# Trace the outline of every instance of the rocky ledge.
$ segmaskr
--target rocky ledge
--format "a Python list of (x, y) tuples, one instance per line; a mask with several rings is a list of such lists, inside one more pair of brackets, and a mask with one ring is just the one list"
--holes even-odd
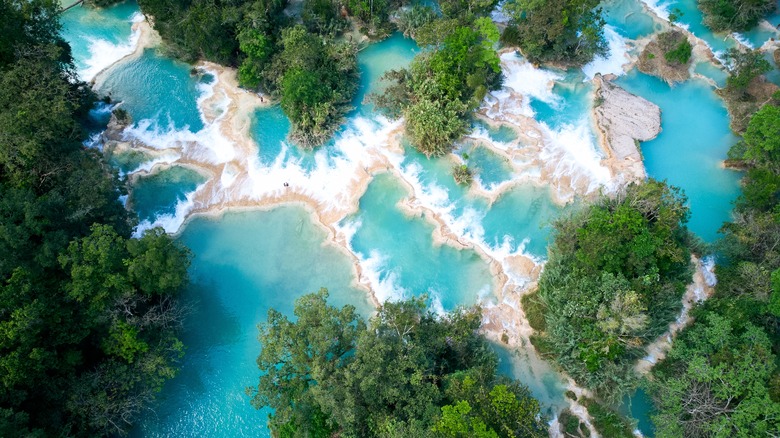
[[(658, 77), (670, 84), (687, 80), (690, 76), (690, 67), (693, 58), (692, 54), (693, 46), (685, 32), (678, 30), (671, 30), (654, 36), (646, 46), (638, 58), (637, 67), (641, 72)], [(685, 52), (684, 46), (687, 42), (687, 56), (681, 52)], [(667, 55), (671, 55), (669, 60)]]
[(660, 108), (648, 100), (632, 94), (611, 82), (608, 78), (597, 74), (593, 80), (595, 88), (594, 111), (595, 122), (600, 136), (600, 144), (606, 156), (604, 162), (616, 177), (623, 175), (625, 182), (647, 178), (638, 142), (652, 140), (661, 132)]

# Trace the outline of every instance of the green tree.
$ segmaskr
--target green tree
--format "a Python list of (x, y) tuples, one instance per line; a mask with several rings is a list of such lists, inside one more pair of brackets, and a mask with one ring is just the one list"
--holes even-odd
[(778, 170), (772, 132), (777, 113), (773, 104), (766, 104), (750, 121), (745, 139), (730, 152), (731, 157), (744, 160), (748, 170), (743, 182), (743, 193), (737, 201), (733, 220), (722, 227), (723, 238), (717, 243), (718, 263), (716, 270), (718, 280), (714, 295), (693, 312), (696, 321), (677, 337), (667, 358), (653, 369), (653, 378), (649, 386), (659, 412), (653, 418), (659, 436), (771, 436), (780, 433), (780, 392), (776, 353), (780, 347), (779, 315), (780, 265), (780, 222), (778, 218)]
[(438, 433), (442, 436), (450, 438), (464, 438), (468, 437), (483, 438), (498, 438), (498, 434), (494, 430), (488, 429), (485, 423), (480, 419), (469, 416), (472, 409), (467, 401), (461, 401), (454, 405), (442, 406), (442, 415), (432, 430)]
[(476, 18), (470, 26), (457, 26), (447, 31), (434, 51), (420, 55), (415, 58), (409, 70), (391, 71), (383, 78), (392, 82), (381, 96), (375, 97), (375, 102), (391, 116), (404, 115), (406, 122), (406, 132), (413, 146), (428, 156), (439, 156), (450, 152), (454, 141), (464, 134), (468, 124), (468, 116), (483, 100), (488, 90), (498, 88), (501, 80), (499, 61), (495, 49), (499, 36), (498, 28), (488, 18)]
[(262, 69), (262, 79), (253, 75), (258, 71), (256, 63), (239, 71), (244, 75), (243, 82), (248, 85), (259, 83), (274, 96), (281, 98), (281, 106), (292, 123), (291, 138), (305, 147), (312, 147), (320, 144), (332, 134), (343, 120), (343, 116), (351, 109), (351, 102), (357, 89), (356, 83), (358, 75), (355, 47), (351, 44), (337, 43), (310, 33), (301, 25), (282, 30), (278, 50), (267, 65)]
[(535, 338), (536, 344), (552, 357), (581, 384), (596, 391), (599, 396), (608, 400), (614, 400), (637, 383), (633, 373), (633, 361), (643, 354), (642, 346), (666, 330), (668, 324), (676, 315), (685, 286), (691, 278), (686, 222), (688, 215), (685, 199), (678, 190), (651, 179), (648, 183), (630, 185), (626, 190), (612, 197), (604, 197), (594, 204), (556, 222), (554, 242), (549, 249), (549, 260), (539, 282), (539, 297), (543, 304), (536, 310), (544, 313), (543, 332)]
[(124, 188), (97, 150), (82, 147), (87, 135), (83, 126), (95, 97), (87, 85), (77, 80), (68, 47), (58, 35), (57, 3), (38, 0), (23, 2), (0, 0), (0, 179), (0, 379), (0, 436), (87, 436), (124, 434), (167, 379), (172, 377), (183, 347), (175, 336), (184, 314), (176, 299), (179, 290), (186, 282), (188, 253), (158, 229), (138, 239), (129, 239), (134, 220), (117, 199)]
[(398, 29), (406, 37), (416, 39), (417, 32), (425, 26), (440, 20), (436, 20), (437, 16), (433, 8), (429, 6), (414, 5), (409, 8), (400, 12), (397, 23)]
[(752, 118), (744, 135), (743, 140), (745, 147), (744, 158), (756, 167), (765, 168), (774, 172), (775, 174), (780, 173), (780, 107), (771, 104), (767, 104), (762, 107)]
[(317, 34), (333, 36), (345, 29), (348, 23), (341, 14), (341, 7), (340, 3), (334, 0), (304, 0), (302, 8), (301, 17), (304, 24), (309, 31)]
[(767, 383), (776, 367), (771, 344), (765, 332), (749, 323), (738, 328), (727, 318), (714, 313), (705, 312), (697, 323), (676, 341), (666, 361), (654, 371), (655, 379), (651, 385), (654, 398), (661, 412), (652, 418), (660, 436), (712, 436), (716, 437), (773, 435), (780, 431), (780, 403), (770, 398)]
[(455, 18), (462, 17), (465, 19), (476, 17), (483, 17), (489, 14), (495, 8), (498, 3), (498, 0), (443, 0), (439, 3), (443, 16), (450, 18)]
[[(440, 317), (429, 312), (423, 299), (384, 304), (366, 325), (351, 305), (338, 309), (326, 305), (327, 290), (298, 299), (294, 312), (297, 318), (294, 323), (274, 310), (269, 311), (269, 320), (259, 328), (263, 349), (258, 359), (261, 374), (259, 386), (248, 389), (255, 407), (273, 407), (270, 424), (273, 433), (285, 436), (329, 436), (336, 433), (346, 436), (429, 436), (433, 432), (449, 437), (460, 415), (468, 415), (467, 426), (462, 433), (483, 433), (488, 436), (546, 436), (546, 427), (540, 415), (538, 402), (531, 397), (527, 388), (496, 375), (496, 358), (483, 338), (476, 333), (481, 321), (479, 309), (459, 310)], [(499, 429), (490, 435), (490, 428)]]
[(505, 32), (511, 33), (512, 37), (505, 37), (505, 40), (518, 44), (524, 55), (533, 63), (552, 63), (570, 66), (581, 66), (592, 60), (594, 56), (606, 54), (607, 46), (603, 31), (605, 23), (598, 0), (556, 0), (552, 1), (532, 0), (509, 0), (504, 5), (504, 9), (512, 19)]
[(704, 23), (714, 31), (718, 32), (729, 31), (733, 32), (747, 30), (755, 26), (761, 18), (778, 8), (776, 2), (771, 0), (700, 0), (696, 3), (704, 16)]
[(727, 88), (732, 91), (739, 92), (744, 92), (752, 81), (759, 76), (771, 70), (771, 66), (759, 50), (742, 50), (735, 48), (731, 48), (725, 57), (730, 65), (730, 72), (727, 81)]

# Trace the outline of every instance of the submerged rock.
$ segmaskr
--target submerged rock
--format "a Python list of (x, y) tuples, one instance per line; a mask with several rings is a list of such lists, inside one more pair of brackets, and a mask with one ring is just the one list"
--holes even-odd
[(597, 128), (600, 135), (600, 144), (607, 158), (604, 160), (615, 176), (622, 174), (627, 181), (646, 178), (646, 173), (637, 141), (649, 141), (657, 136), (661, 130), (660, 108), (648, 100), (632, 94), (611, 82), (597, 73), (593, 80), (595, 88), (594, 113)]

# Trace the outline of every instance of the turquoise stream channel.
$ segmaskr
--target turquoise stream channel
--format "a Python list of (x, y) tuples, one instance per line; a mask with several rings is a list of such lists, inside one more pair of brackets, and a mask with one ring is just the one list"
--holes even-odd
[[(333, 305), (353, 304), (367, 317), (373, 311), (366, 292), (356, 287), (352, 255), (331, 243), (329, 234), (304, 207), (287, 205), (267, 211), (228, 212), (220, 216), (192, 218), (177, 237), (192, 250), (191, 284), (183, 294), (192, 311), (182, 336), (187, 348), (180, 374), (170, 382), (133, 432), (137, 436), (268, 436), (264, 412), (252, 409), (244, 389), (256, 383), (258, 372), (255, 362), (259, 349), (256, 324), (263, 322), (270, 307), (290, 315), (296, 297), (328, 286)], [(552, 220), (571, 208), (554, 205), (548, 188), (517, 184), (492, 202), (453, 183), (451, 167), (464, 161), (475, 170), (478, 183), (487, 190), (517, 178), (509, 161), (482, 145), (466, 140), (448, 157), (429, 160), (406, 145), (397, 171), (377, 174), (359, 201), (359, 209), (336, 226), (348, 232), (348, 246), (369, 276), (374, 275), (375, 293), (381, 300), (428, 294), (434, 311), (493, 300), (495, 284), (487, 263), (472, 249), (461, 250), (434, 242), (434, 226), (425, 213), (410, 214), (402, 205), (412, 192), (408, 181), (416, 181), (415, 196), (431, 200), (439, 213), (448, 215), (452, 227), (494, 251), (523, 252), (540, 260), (545, 257)], [(722, 222), (728, 220), (731, 204), (739, 192), (739, 174), (720, 168), (728, 148), (738, 139), (729, 132), (726, 110), (710, 84), (698, 78), (673, 87), (651, 77), (631, 71), (616, 83), (662, 107), (662, 134), (641, 146), (649, 176), (666, 180), (686, 191), (692, 211), (690, 228), (706, 241), (713, 241)], [(115, 65), (97, 81), (97, 92), (108, 95), (132, 116), (134, 132), (145, 133), (145, 139), (194, 135), (207, 128), (196, 104), (214, 77), (191, 73), (191, 66), (166, 57), (153, 49)], [(133, 22), (141, 19), (136, 3), (128, 2), (104, 9), (74, 8), (63, 14), (63, 35), (72, 45), (77, 68), (82, 78), (89, 81), (114, 61), (132, 52), (138, 35), (130, 30)], [(206, 178), (194, 171), (175, 166), (148, 176), (135, 177), (128, 204), (147, 223), (171, 215)], [(553, 104), (531, 99), (530, 106), (538, 120), (554, 131), (571, 125), (591, 125), (592, 87), (580, 71), (560, 72), (552, 91), (556, 98)], [(380, 77), (388, 69), (403, 67), (420, 51), (412, 41), (396, 35), (361, 51), (358, 56), (361, 73), (360, 90), (348, 119), (377, 117), (366, 97), (382, 88)], [(285, 141), (291, 125), (278, 106), (256, 110), (252, 120), (252, 137), (258, 144), (260, 164), (293, 160), (308, 170), (317, 165), (314, 153), (304, 152)], [(548, 368), (529, 366), (530, 358), (497, 347), (502, 371), (523, 380), (552, 416), (564, 404), (562, 378)], [(622, 38), (641, 38), (661, 29), (638, 0), (612, 0), (606, 3), (608, 26)], [(700, 25), (693, 0), (674, 2), (686, 12), (682, 21), (719, 51), (734, 44), (733, 39), (713, 34)], [(151, 157), (126, 151), (110, 158), (124, 175), (143, 166)], [(477, 122), (475, 126), (498, 144), (515, 140), (518, 134), (508, 127), (492, 128)], [(630, 409), (643, 433), (650, 433), (646, 401), (639, 393)], [(722, 84), (723, 72), (704, 63), (696, 70)], [(757, 46), (774, 33), (757, 29), (744, 36)], [(338, 152), (332, 143), (322, 147), (329, 159)]]

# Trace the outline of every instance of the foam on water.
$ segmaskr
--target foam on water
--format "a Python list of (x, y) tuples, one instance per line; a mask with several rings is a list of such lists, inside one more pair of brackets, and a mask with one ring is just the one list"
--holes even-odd
[(641, 0), (643, 4), (647, 6), (655, 15), (664, 20), (668, 21), (670, 13), (670, 8), (674, 3), (674, 1), (654, 0)]
[(548, 147), (543, 151), (543, 161), (556, 162), (555, 173), (558, 177), (565, 175), (571, 177), (573, 188), (583, 174), (588, 177), (587, 184), (587, 193), (597, 190), (601, 187), (612, 189), (612, 178), (609, 170), (601, 164), (602, 157), (597, 151), (596, 140), (592, 131), (591, 122), (587, 117), (572, 125), (564, 125), (560, 130), (553, 130), (545, 123), (541, 124), (546, 138)]
[[(121, 43), (113, 43), (107, 40), (99, 38), (88, 38), (90, 58), (84, 60), (85, 66), (78, 70), (79, 77), (83, 80), (88, 82), (94, 79), (100, 72), (113, 65), (118, 61), (134, 52), (137, 46), (140, 36), (140, 30), (133, 30), (128, 40)], [(144, 20), (143, 16), (139, 11), (131, 17), (130, 23), (136, 23)]]
[(373, 292), (375, 297), (380, 303), (398, 301), (409, 298), (408, 291), (399, 285), (398, 275), (387, 266), (388, 262), (387, 257), (383, 255), (377, 250), (372, 250), (367, 258), (361, 257), (359, 259), (361, 269), (363, 274), (366, 278)]
[(740, 33), (734, 32), (730, 34), (730, 37), (737, 41), (740, 44), (750, 49), (754, 49), (755, 48), (753, 42), (749, 40), (746, 36)]
[(606, 56), (599, 56), (589, 63), (582, 67), (582, 70), (588, 80), (592, 79), (598, 72), (604, 75), (608, 74), (621, 75), (625, 73), (623, 66), (631, 61), (628, 55), (629, 48), (626, 39), (621, 35), (617, 31), (612, 25), (605, 25), (604, 30), (605, 36), (608, 43), (608, 52)]
[[(379, 300), (396, 299), (412, 293), (429, 293), (434, 311), (485, 300), (495, 281), (484, 257), (467, 247), (473, 246), (506, 266), (503, 259), (524, 253), (527, 235), (508, 237), (493, 247), (485, 241), (485, 231), (482, 225), (486, 207), (472, 200), (464, 200), (465, 190), (455, 189), (448, 173), (446, 182), (440, 172), (449, 162), (406, 160), (408, 155), (390, 143), (401, 122), (355, 112), (330, 144), (312, 153), (292, 154), (292, 146), (283, 141), (279, 154), (272, 160), (261, 160), (252, 143), (235, 135), (228, 107), (231, 102), (216, 73), (212, 82), (198, 82), (182, 70), (190, 67), (173, 64), (177, 81), (188, 81), (198, 92), (183, 97), (195, 101), (203, 127), (196, 126), (197, 117), (190, 121), (194, 129), (171, 120), (167, 125), (148, 112), (124, 132), (125, 139), (147, 145), (154, 158), (135, 170), (140, 173), (151, 171), (163, 164), (183, 164), (204, 170), (211, 178), (179, 199), (172, 211), (143, 221), (136, 230), (136, 236), (156, 225), (170, 232), (181, 231), (182, 225), (192, 212), (212, 211), (238, 199), (248, 204), (284, 194), (286, 181), (296, 193), (316, 201), (319, 214), (335, 211), (342, 214), (363, 188), (355, 185), (372, 169), (387, 168), (413, 189), (413, 208), (420, 210), (423, 217), (403, 217), (392, 202), (381, 219), (391, 222), (388, 230), (360, 217), (350, 218), (335, 229), (357, 258), (364, 277)], [(292, 267), (298, 260), (277, 260), (266, 253), (257, 255), (257, 248), (214, 250), (224, 242), (211, 241), (206, 235), (207, 221), (198, 221), (197, 227), (183, 230), (198, 255), (199, 281), (220, 271), (219, 283), (234, 281), (236, 270), (242, 279), (259, 271), (270, 278), (268, 288), (287, 288), (285, 275), (301, 275)], [(223, 406), (203, 399), (226, 394), (225, 383), (215, 392), (210, 380), (205, 394), (196, 394), (191, 407), (185, 406), (190, 398), (179, 396), (160, 431), (214, 432)], [(537, 69), (513, 55), (517, 71), (509, 71), (509, 89), (555, 106), (560, 99), (551, 91), (553, 82), (562, 76), (550, 71)], [(278, 297), (267, 291), (251, 292), (239, 287), (237, 295), (223, 293), (232, 310), (238, 304), (244, 307), (261, 297), (268, 301), (283, 299), (289, 308), (289, 296)], [(433, 216), (467, 248), (460, 250), (433, 240), (430, 222)], [(358, 251), (352, 247), (371, 226), (389, 234), (387, 243)], [(398, 236), (416, 239), (417, 250), (394, 255), (386, 251), (398, 243)], [(253, 334), (258, 315), (238, 309), (244, 321), (241, 326), (242, 335)], [(270, 234), (267, 240), (294, 240), (305, 226), (301, 225), (296, 232), (285, 227), (281, 235)], [(251, 268), (251, 274), (241, 267), (247, 260), (233, 260), (229, 257), (260, 258), (265, 267)], [(212, 359), (196, 355), (185, 360), (204, 366)], [(325, 271), (333, 264), (331, 260), (305, 267)], [(234, 233), (233, 229), (225, 225), (219, 232), (212, 230), (209, 235)], [(182, 379), (201, 374), (190, 365)], [(173, 391), (187, 393), (199, 383), (193, 383)], [(244, 345), (242, 351), (256, 353), (256, 343)], [(230, 406), (247, 401), (231, 394)], [(414, 265), (421, 258), (428, 258), (429, 266)], [(253, 232), (244, 228), (242, 238), (249, 240)], [(234, 346), (225, 344), (224, 351), (237, 352)], [(281, 230), (283, 225), (262, 225)], [(308, 271), (306, 277), (323, 278)], [(434, 176), (429, 166), (439, 166)], [(532, 113), (527, 102), (523, 113)], [(209, 267), (208, 257), (218, 261)], [(511, 277), (511, 281), (526, 281), (520, 277)], [(156, 428), (153, 419), (146, 426)], [(205, 235), (196, 237), (196, 228)], [(243, 429), (247, 424), (230, 426)], [(243, 295), (256, 294), (253, 299)]]
[(169, 163), (174, 162), (181, 158), (180, 154), (174, 151), (165, 150), (161, 155), (157, 156), (151, 160), (145, 161), (129, 172), (119, 172), (123, 176), (127, 174), (142, 173), (148, 173), (152, 171), (156, 166)]
[(174, 213), (170, 214), (162, 214), (158, 216), (153, 220), (144, 220), (139, 223), (133, 233), (134, 237), (140, 237), (147, 230), (157, 227), (162, 227), (168, 233), (175, 233), (180, 230), (183, 224), (188, 217), (195, 204), (194, 200), (196, 193), (206, 185), (202, 184), (193, 191), (188, 193), (183, 201), (181, 200), (176, 203)]
[[(559, 97), (552, 92), (554, 82), (563, 78), (561, 74), (548, 70), (535, 67), (529, 62), (514, 52), (508, 52), (501, 55), (504, 78), (504, 86), (523, 96), (522, 103), (517, 114), (533, 118), (534, 113), (530, 106), (529, 99), (535, 99), (554, 106), (560, 102)], [(506, 101), (509, 97), (508, 93), (494, 92), (493, 95), (501, 101)], [(512, 111), (511, 105), (503, 106)]]

